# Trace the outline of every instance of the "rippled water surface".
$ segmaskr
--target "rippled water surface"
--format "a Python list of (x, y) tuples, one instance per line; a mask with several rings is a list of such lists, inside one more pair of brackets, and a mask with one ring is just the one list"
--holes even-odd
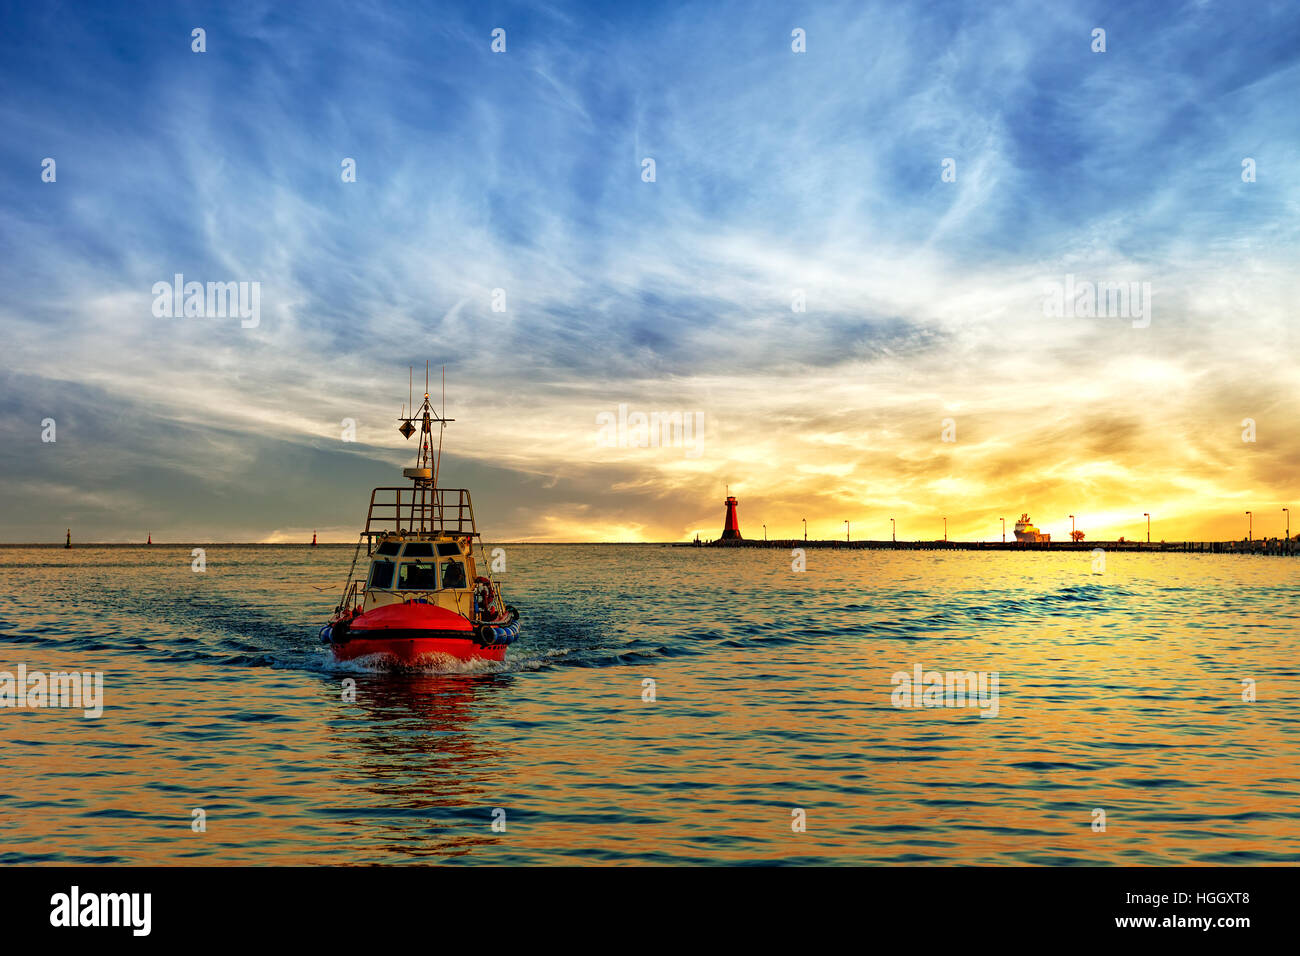
[[(314, 641), (345, 576), (352, 548), (207, 547), (205, 573), (192, 572), (190, 547), (0, 549), (0, 670), (103, 670), (106, 704), (100, 719), (76, 711), (0, 709), (0, 863), (665, 863), (1294, 864), (1300, 851), (1300, 664), (1300, 562), (1276, 557), (1111, 554), (1098, 575), (1088, 554), (808, 551), (806, 573), (792, 573), (789, 551), (633, 546), (507, 546), (506, 596), (523, 611), (523, 637), (501, 665), (465, 673), (380, 673), (335, 665)], [(964, 708), (894, 708), (891, 674), (922, 669), (998, 672), (998, 716)], [(206, 811), (207, 832), (191, 831), (193, 809)], [(793, 810), (806, 812), (806, 832), (792, 832)], [(493, 832), (493, 809), (504, 809), (506, 832)], [(1242, 701), (1245, 679), (1255, 680), (1256, 702)], [(356, 680), (355, 703), (341, 693), (345, 679)], [(655, 701), (643, 701), (644, 679), (655, 681)]]

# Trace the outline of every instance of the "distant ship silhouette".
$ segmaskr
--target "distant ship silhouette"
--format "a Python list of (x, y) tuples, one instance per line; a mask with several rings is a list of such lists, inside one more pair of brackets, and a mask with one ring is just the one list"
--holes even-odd
[(1050, 542), (1050, 534), (1041, 533), (1031, 522), (1027, 512), (1022, 514), (1014, 527), (1014, 532), (1017, 542), (1028, 543), (1045, 543)]

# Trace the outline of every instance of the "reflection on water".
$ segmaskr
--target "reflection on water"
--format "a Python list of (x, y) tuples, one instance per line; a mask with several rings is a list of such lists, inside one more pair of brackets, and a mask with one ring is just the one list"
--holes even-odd
[(344, 777), (351, 782), (352, 798), (337, 819), (340, 825), (353, 830), (384, 856), (441, 857), (465, 855), (494, 836), (479, 824), (490, 819), (493, 775), (504, 761), (501, 749), (489, 736), (472, 732), (471, 723), (494, 708), (488, 697), (508, 691), (513, 678), (506, 674), (481, 676), (413, 674), (382, 674), (356, 677), (356, 686), (340, 692), (340, 698), (354, 690), (358, 718), (331, 726), (330, 742), (337, 750)]
[[(509, 546), (509, 598), (524, 612), (524, 634), (504, 662), (459, 673), (381, 673), (331, 662), (314, 637), (336, 596), (325, 588), (345, 572), (351, 550), (209, 546), (206, 573), (192, 573), (189, 548), (0, 549), (0, 669), (103, 670), (106, 702), (98, 721), (68, 710), (0, 710), (0, 863), (783, 862), (1054, 864), (1294, 863), (1300, 847), (1297, 801), (1298, 563), (1279, 558), (1114, 554), (1096, 576), (1088, 554), (809, 552), (807, 573), (793, 573), (787, 552), (620, 546)], [(988, 720), (969, 708), (892, 706), (892, 674), (921, 670), (999, 673), (998, 716)], [(806, 812), (806, 832), (791, 831), (793, 809)], [(195, 809), (206, 813), (206, 832), (192, 829)], [(644, 679), (655, 681), (655, 700), (643, 700)], [(506, 830), (491, 827), (499, 807)]]

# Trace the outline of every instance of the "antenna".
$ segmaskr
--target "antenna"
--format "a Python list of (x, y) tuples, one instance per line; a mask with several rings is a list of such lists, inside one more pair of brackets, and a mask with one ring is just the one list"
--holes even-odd
[[(420, 440), (415, 470), (429, 469), (432, 474), (423, 479), (410, 475), (418, 480), (431, 481), (436, 489), (438, 478), (443, 431), (450, 420), (444, 417), (446, 393), (445, 366), (441, 369), (441, 395), (442, 411), (434, 412), (429, 390), (430, 363), (426, 360), (426, 388), (420, 410), (419, 422)], [(409, 440), (417, 429), (414, 425), (416, 418), (413, 395), (413, 366), (410, 371), (411, 402), (409, 409), (404, 407), (398, 431)], [(439, 438), (435, 448), (432, 438), (432, 422), (439, 422)]]
[(440, 468), (441, 446), (446, 425), (445, 414), (445, 364), (441, 368), (442, 409), (439, 414), (440, 429), (437, 453), (434, 469), (434, 486), (437, 487)]

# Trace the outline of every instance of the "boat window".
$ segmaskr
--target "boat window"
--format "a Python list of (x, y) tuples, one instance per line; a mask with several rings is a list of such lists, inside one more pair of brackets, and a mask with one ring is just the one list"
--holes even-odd
[(405, 545), (404, 557), (428, 557), (433, 555), (432, 543), (428, 542), (412, 542)]
[(368, 586), (372, 588), (387, 589), (391, 587), (394, 567), (394, 562), (381, 560), (373, 562)]
[(437, 546), (439, 556), (447, 556), (458, 555), (461, 553), (459, 545), (454, 542), (439, 542)]
[(402, 590), (436, 590), (438, 586), (438, 580), (436, 563), (420, 561), (404, 561), (400, 567), (398, 588)]
[(442, 588), (466, 588), (466, 581), (465, 567), (462, 562), (455, 560), (443, 562)]
[(397, 555), (400, 544), (397, 540), (388, 540), (380, 543), (376, 551), (377, 554), (384, 555)]

